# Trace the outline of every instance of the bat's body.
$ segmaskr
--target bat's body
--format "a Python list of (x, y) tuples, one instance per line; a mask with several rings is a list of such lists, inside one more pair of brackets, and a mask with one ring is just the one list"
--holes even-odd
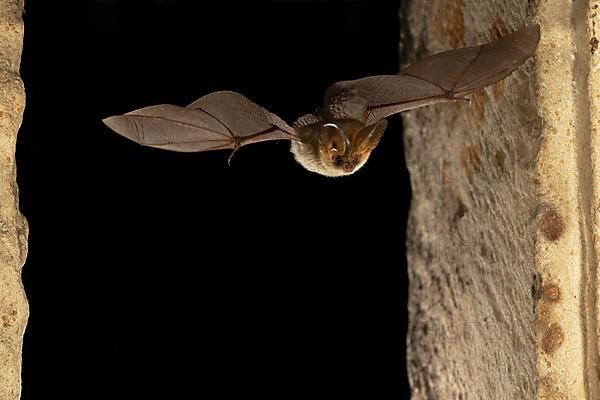
[(297, 120), (292, 127), (275, 115), (235, 92), (215, 92), (203, 97), (186, 107), (167, 105), (151, 106), (119, 116), (110, 117), (104, 120), (105, 124), (118, 133), (140, 144), (174, 151), (189, 152), (229, 149), (236, 150), (243, 145), (270, 140), (290, 140), (292, 152), (299, 163), (308, 170), (327, 176), (340, 176), (352, 174), (362, 167), (381, 138), (387, 125), (386, 117), (406, 110), (441, 102), (468, 100), (465, 96), (501, 80), (518, 68), (535, 52), (540, 36), (539, 25), (532, 25), (485, 45), (447, 51), (427, 57), (409, 66), (396, 75), (384, 75), (334, 83), (325, 92), (324, 106), (318, 114), (308, 114)]
[(325, 123), (321, 121), (303, 126), (296, 122), (295, 127), (301, 140), (291, 142), (291, 150), (298, 162), (309, 171), (332, 177), (351, 174), (362, 167), (367, 160), (372, 149), (376, 146), (384, 132), (388, 121), (383, 120), (373, 126), (367, 127), (360, 121), (352, 119), (333, 119)]

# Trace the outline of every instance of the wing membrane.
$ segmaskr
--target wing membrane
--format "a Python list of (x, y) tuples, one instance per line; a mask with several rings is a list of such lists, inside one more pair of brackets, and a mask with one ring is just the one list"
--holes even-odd
[(356, 80), (338, 82), (329, 87), (325, 95), (325, 110), (330, 118), (353, 118), (370, 125), (388, 116), (407, 110), (439, 102), (463, 100), (465, 95), (499, 81), (521, 66), (535, 52), (540, 36), (540, 25), (531, 25), (493, 42), (479, 46), (450, 50), (427, 57), (409, 66), (396, 75), (373, 76)]
[(142, 145), (180, 152), (195, 152), (224, 149), (236, 149), (244, 145), (270, 140), (298, 140), (296, 132), (278, 117), (239, 94), (234, 92), (215, 92), (203, 97), (186, 107), (165, 104), (147, 107), (122, 115), (108, 117), (102, 121), (114, 131), (131, 140)]

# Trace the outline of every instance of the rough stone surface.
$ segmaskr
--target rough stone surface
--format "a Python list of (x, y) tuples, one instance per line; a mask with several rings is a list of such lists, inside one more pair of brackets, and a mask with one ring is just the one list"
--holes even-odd
[(28, 307), (21, 281), (21, 268), (26, 258), (28, 229), (26, 221), (19, 211), (18, 204), (18, 191), (16, 183), (15, 149), (17, 133), (21, 123), (25, 100), (25, 94), (23, 84), (19, 76), (19, 67), (22, 48), (23, 30), (22, 14), (23, 4), (21, 0), (0, 0), (0, 400), (19, 400), (21, 391), (21, 352), (23, 335), (28, 316)]
[(472, 104), (442, 104), (405, 113), (405, 143), (413, 193), (408, 232), (409, 272), (410, 282), (408, 360), (413, 399), (597, 399), (599, 367), (597, 318), (600, 191), (599, 179), (600, 159), (598, 137), (600, 118), (599, 1), (554, 0), (550, 1), (500, 0), (485, 2), (470, 0), (410, 0), (403, 6), (402, 60), (406, 63), (442, 50), (487, 42), (528, 24), (539, 22), (543, 36), (536, 57), (503, 81), (472, 96)]

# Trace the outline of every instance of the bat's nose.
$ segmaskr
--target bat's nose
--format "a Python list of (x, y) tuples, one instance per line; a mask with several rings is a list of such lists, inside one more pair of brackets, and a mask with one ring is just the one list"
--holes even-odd
[(345, 161), (343, 164), (343, 168), (344, 172), (349, 173), (353, 172), (356, 166), (356, 163), (353, 161)]

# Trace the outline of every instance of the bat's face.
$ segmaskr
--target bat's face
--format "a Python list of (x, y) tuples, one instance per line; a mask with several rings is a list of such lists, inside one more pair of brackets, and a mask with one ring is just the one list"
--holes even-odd
[(291, 150), (298, 162), (308, 170), (330, 177), (344, 176), (352, 174), (364, 165), (373, 149), (377, 146), (388, 124), (385, 119), (376, 124), (367, 127), (359, 121), (347, 119), (320, 123), (301, 128), (301, 136), (306, 139), (302, 142), (292, 142)]

